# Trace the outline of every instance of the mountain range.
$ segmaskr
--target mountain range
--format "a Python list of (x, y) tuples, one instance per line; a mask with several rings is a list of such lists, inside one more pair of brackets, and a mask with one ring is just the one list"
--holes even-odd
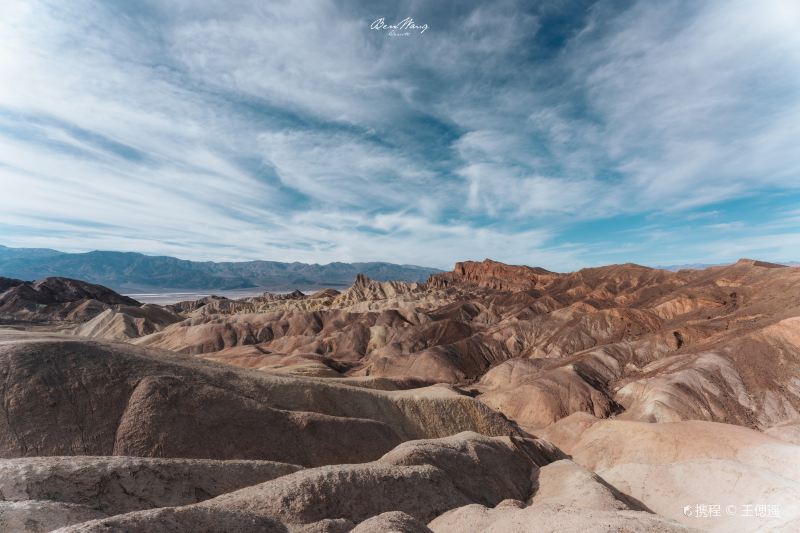
[(362, 273), (373, 279), (415, 282), (423, 281), (440, 270), (426, 267), (379, 262), (311, 264), (297, 262), (287, 263), (272, 261), (215, 262), (198, 262), (166, 256), (150, 256), (139, 253), (112, 251), (95, 251), (84, 253), (68, 253), (44, 248), (13, 248), (0, 246), (0, 276), (29, 280), (56, 276), (80, 279), (107, 286), (119, 291), (139, 291), (177, 289), (202, 290), (227, 290), (259, 287), (270, 290), (308, 289), (326, 287), (346, 287), (351, 285), (357, 274)]

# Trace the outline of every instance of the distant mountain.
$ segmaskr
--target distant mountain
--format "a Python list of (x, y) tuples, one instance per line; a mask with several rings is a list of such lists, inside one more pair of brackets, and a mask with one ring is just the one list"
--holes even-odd
[(0, 262), (7, 258), (26, 259), (38, 259), (58, 255), (64, 255), (64, 253), (56, 250), (43, 248), (11, 248), (0, 245)]
[(664, 265), (659, 265), (652, 268), (654, 268), (676, 272), (682, 270), (700, 270), (711, 267), (716, 266), (722, 266), (727, 263), (686, 263), (688, 264)]
[[(656, 268), (677, 272), (677, 271), (686, 269), (697, 270), (705, 269), (711, 267), (725, 266), (731, 263), (693, 263), (689, 264), (669, 265), (653, 267)], [(792, 261), (787, 262), (777, 262), (780, 264), (786, 266), (800, 266), (800, 262)]]
[(362, 273), (374, 280), (425, 281), (429, 275), (442, 271), (436, 269), (411, 265), (400, 265), (382, 262), (313, 264), (266, 261), (228, 262), (196, 262), (165, 256), (151, 256), (131, 252), (97, 251), (85, 253), (66, 253), (48, 249), (14, 248), (0, 246), (0, 276), (29, 280), (55, 276), (73, 278), (104, 285), (119, 291), (159, 290), (164, 289), (221, 290), (260, 287), (270, 290), (306, 289), (325, 287), (343, 287), (351, 285), (357, 274)]

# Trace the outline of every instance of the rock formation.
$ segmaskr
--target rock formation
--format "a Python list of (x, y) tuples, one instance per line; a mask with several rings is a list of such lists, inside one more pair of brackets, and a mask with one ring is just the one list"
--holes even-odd
[[(0, 278), (0, 317), (10, 325), (0, 328), (0, 518), (0, 529), (32, 531), (316, 531), (573, 531), (798, 530), (800, 518), (800, 269), (751, 260), (700, 270), (665, 271), (627, 263), (563, 273), (488, 261), (458, 263), (453, 272), (432, 275), (426, 283), (376, 281), (360, 275), (348, 290), (264, 295), (236, 300), (215, 296), (166, 306), (142, 305), (102, 287), (58, 277), (33, 283)], [(740, 514), (751, 505), (771, 505), (771, 511), (747, 521)], [(708, 516), (708, 505), (734, 506), (717, 514)]]
[(119, 294), (105, 287), (67, 278), (52, 277), (33, 282), (23, 282), (0, 277), (0, 318), (43, 321), (68, 320), (79, 322), (89, 319), (114, 305), (138, 306), (140, 302)]
[(428, 284), (439, 287), (445, 287), (450, 285), (473, 284), (480, 287), (504, 291), (517, 291), (543, 288), (559, 277), (557, 274), (538, 267), (508, 265), (487, 259), (481, 262), (469, 261), (456, 263), (453, 271), (433, 275), (428, 279)]

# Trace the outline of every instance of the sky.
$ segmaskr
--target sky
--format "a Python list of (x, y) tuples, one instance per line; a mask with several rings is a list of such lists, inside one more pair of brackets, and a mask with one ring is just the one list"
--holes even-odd
[[(4, 1), (0, 2), (0, 244), (16, 247), (48, 247), (65, 251), (120, 250), (198, 260), (386, 261), (450, 269), (454, 261), (487, 258), (566, 271), (588, 266), (627, 262), (654, 265), (728, 262), (744, 256), (779, 261), (800, 260), (800, 5), (796, 0), (614, 1), (235, 1)], [(375, 20), (391, 26), (410, 16), (416, 27), (390, 31)]]

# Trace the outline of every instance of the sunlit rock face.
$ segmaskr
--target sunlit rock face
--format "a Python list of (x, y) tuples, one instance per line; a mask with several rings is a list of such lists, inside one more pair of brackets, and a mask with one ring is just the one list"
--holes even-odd
[[(215, 297), (169, 305), (142, 304), (100, 286), (56, 277), (34, 283), (0, 279), (0, 310), (7, 326), (0, 326), (0, 529), (25, 531), (196, 530), (267, 531), (538, 531), (558, 528), (661, 531), (706, 530), (795, 530), (800, 523), (800, 437), (800, 269), (749, 260), (703, 270), (666, 271), (626, 264), (561, 273), (488, 261), (458, 263), (452, 272), (432, 275), (425, 283), (374, 281), (360, 274), (350, 288), (231, 299)], [(738, 515), (751, 504), (772, 506), (749, 522)], [(730, 504), (736, 511), (698, 519), (697, 511)]]

